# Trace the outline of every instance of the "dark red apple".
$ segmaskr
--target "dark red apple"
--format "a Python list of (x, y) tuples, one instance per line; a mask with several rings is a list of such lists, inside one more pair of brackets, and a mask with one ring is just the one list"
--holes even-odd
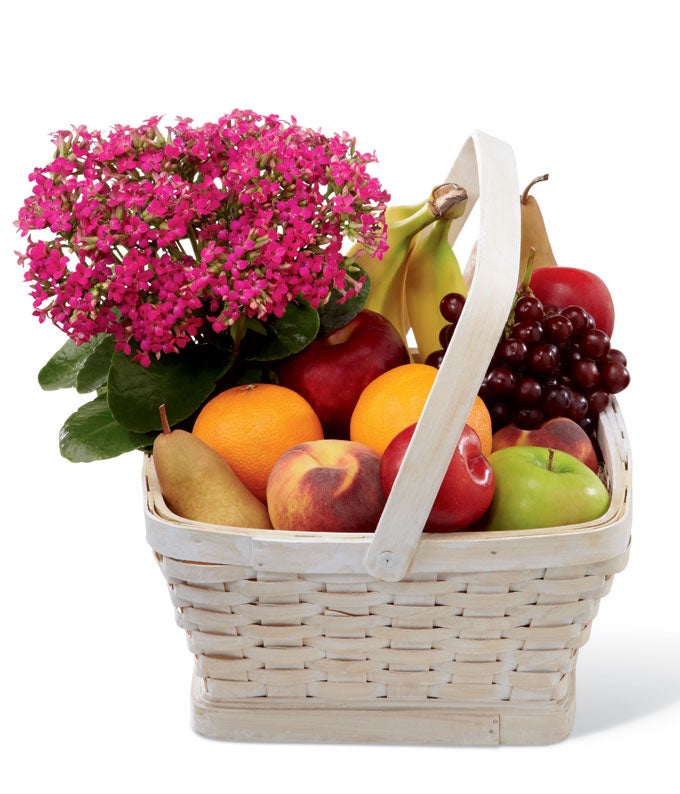
[(597, 455), (588, 434), (583, 430), (579, 424), (566, 417), (557, 417), (549, 420), (537, 428), (529, 430), (522, 429), (513, 424), (509, 424), (494, 433), (492, 441), (492, 452), (511, 446), (531, 446), (546, 447), (560, 450), (568, 453), (582, 461), (592, 470), (597, 473), (599, 469)]
[(298, 392), (312, 405), (322, 424), (326, 438), (348, 439), (351, 414), (364, 387), (383, 372), (410, 361), (409, 352), (403, 339), (390, 321), (379, 313), (364, 308), (345, 326), (315, 340), (299, 353), (282, 362), (279, 369), (280, 384)]
[[(462, 529), (471, 525), (481, 518), (488, 508), (494, 495), (495, 483), (493, 471), (488, 461), (483, 455), (479, 435), (466, 423), (434, 502), (424, 529), (430, 532), (448, 532)], [(389, 494), (416, 426), (413, 424), (401, 431), (390, 443), (383, 454), (380, 465), (381, 484), (386, 498)]]
[(574, 305), (580, 306), (593, 316), (597, 328), (603, 331), (611, 337), (614, 326), (615, 314), (611, 293), (603, 281), (593, 273), (579, 268), (558, 266), (542, 268), (533, 271), (528, 286), (544, 305), (552, 305), (561, 309)]

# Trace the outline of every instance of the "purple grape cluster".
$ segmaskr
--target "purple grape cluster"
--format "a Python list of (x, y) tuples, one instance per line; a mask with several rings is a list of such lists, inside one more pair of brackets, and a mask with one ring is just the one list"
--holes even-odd
[[(534, 429), (552, 417), (569, 417), (592, 435), (596, 431), (598, 414), (609, 405), (610, 395), (620, 392), (628, 386), (630, 378), (625, 355), (611, 346), (610, 336), (596, 327), (593, 316), (580, 306), (572, 305), (559, 309), (553, 306), (544, 306), (540, 300), (531, 294), (522, 294), (517, 298), (504, 333), (498, 344), (479, 393), (491, 413), (494, 431), (510, 423), (524, 429)], [(465, 304), (465, 297), (458, 293), (449, 293), (441, 299), (439, 310), (445, 322), (439, 337), (441, 348), (428, 356), (425, 363), (438, 367), (448, 346)]]

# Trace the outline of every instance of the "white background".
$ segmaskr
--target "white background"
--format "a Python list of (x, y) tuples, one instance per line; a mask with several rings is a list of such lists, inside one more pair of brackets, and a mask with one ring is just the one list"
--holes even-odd
[[(640, 784), (653, 791), (670, 771), (680, 735), (680, 647), (678, 622), (677, 393), (678, 319), (678, 44), (665, 2), (401, 2), (148, 3), (120, 1), (114, 4), (6, 3), (2, 13), (2, 178), (0, 224), (2, 260), (2, 437), (4, 519), (1, 531), (2, 743), (8, 792), (69, 788), (71, 792), (240, 790), (314, 792), (437, 787), (561, 792)], [(510, 141), (515, 151), (521, 184), (548, 170), (551, 181), (535, 187), (559, 263), (593, 269), (608, 283), (617, 305), (616, 343), (629, 357), (634, 382), (620, 398), (634, 453), (634, 529), (631, 561), (605, 599), (577, 668), (577, 718), (569, 740), (549, 747), (484, 749), (300, 745), (232, 744), (200, 739), (189, 728), (190, 655), (144, 535), (139, 454), (107, 462), (73, 465), (58, 457), (60, 424), (86, 397), (38, 389), (36, 371), (65, 340), (55, 329), (37, 324), (13, 252), (21, 243), (11, 223), (29, 189), (27, 174), (51, 156), (50, 132), (73, 125), (137, 124), (154, 113), (211, 121), (236, 107), (276, 113), (330, 133), (346, 129), (381, 160), (375, 171), (398, 204), (419, 201), (443, 177), (473, 127)]]

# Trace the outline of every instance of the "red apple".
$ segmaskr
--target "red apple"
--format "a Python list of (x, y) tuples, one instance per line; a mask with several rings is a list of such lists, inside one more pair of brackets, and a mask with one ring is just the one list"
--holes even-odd
[[(466, 423), (434, 502), (424, 529), (431, 532), (445, 532), (463, 529), (480, 519), (491, 503), (495, 487), (493, 471), (488, 461), (483, 455), (479, 435)], [(398, 433), (388, 446), (382, 456), (380, 466), (381, 483), (386, 499), (390, 492), (405, 453), (416, 426), (414, 423)]]
[(528, 430), (522, 429), (513, 424), (509, 424), (495, 432), (492, 439), (492, 452), (511, 446), (531, 446), (546, 447), (560, 450), (572, 455), (580, 460), (596, 473), (599, 469), (597, 455), (588, 434), (583, 430), (579, 424), (566, 417), (556, 417), (547, 421), (537, 428)]
[(389, 320), (379, 313), (364, 308), (347, 325), (313, 341), (299, 353), (282, 362), (279, 369), (280, 384), (298, 392), (311, 404), (320, 420), (327, 438), (348, 439), (350, 419), (355, 405), (366, 385), (385, 371), (409, 362), (410, 356), (404, 340)]
[(558, 266), (537, 269), (531, 275), (529, 287), (544, 305), (553, 305), (561, 309), (574, 305), (580, 306), (593, 316), (597, 328), (603, 331), (611, 337), (614, 326), (615, 313), (612, 297), (605, 283), (595, 274), (582, 269)]
[(335, 439), (323, 439), (296, 445), (284, 453), (271, 470), (267, 485), (267, 508), (274, 529), (304, 532), (374, 532), (385, 502), (380, 479), (380, 456), (370, 448), (357, 442)]

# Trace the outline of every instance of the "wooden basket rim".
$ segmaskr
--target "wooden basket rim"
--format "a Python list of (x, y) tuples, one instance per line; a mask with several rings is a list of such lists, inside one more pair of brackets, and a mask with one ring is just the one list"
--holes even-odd
[[(586, 564), (613, 558), (625, 552), (630, 541), (632, 504), (630, 452), (624, 422), (617, 402), (614, 398), (611, 405), (600, 417), (599, 437), (611, 499), (609, 510), (597, 520), (576, 525), (516, 531), (461, 531), (449, 533), (423, 533), (408, 575), (450, 571), (507, 570), (518, 568)], [(277, 530), (216, 526), (185, 520), (170, 511), (160, 493), (151, 456), (146, 455), (144, 462), (145, 514), (148, 542), (157, 553), (177, 559), (207, 564), (240, 565), (259, 570), (283, 573), (318, 574), (352, 573), (367, 576), (362, 562), (373, 537), (372, 533), (287, 532)]]

